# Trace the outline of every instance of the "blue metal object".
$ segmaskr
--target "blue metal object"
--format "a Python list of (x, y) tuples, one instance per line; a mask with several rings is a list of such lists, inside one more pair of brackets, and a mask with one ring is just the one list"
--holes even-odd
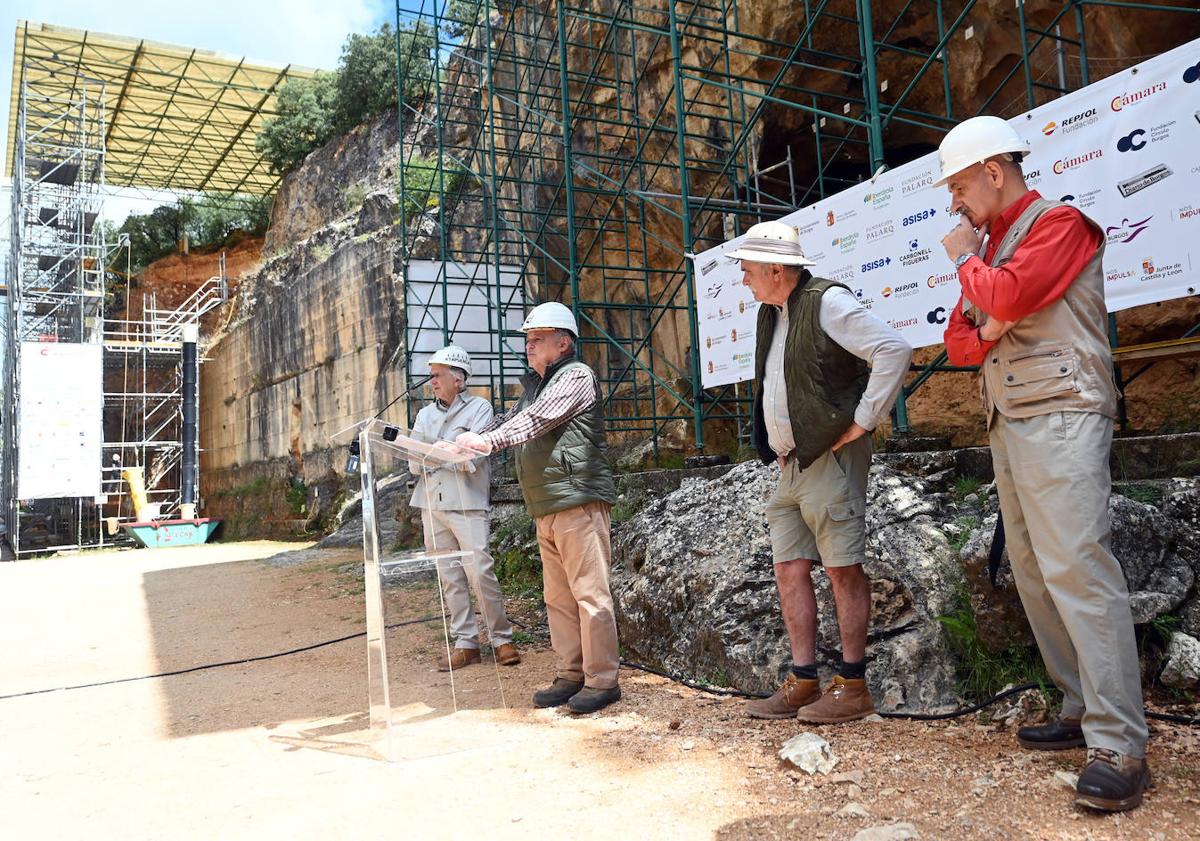
[(122, 524), (122, 526), (140, 546), (147, 548), (200, 545), (207, 542), (221, 521), (216, 519), (200, 518), (192, 520), (174, 520)]

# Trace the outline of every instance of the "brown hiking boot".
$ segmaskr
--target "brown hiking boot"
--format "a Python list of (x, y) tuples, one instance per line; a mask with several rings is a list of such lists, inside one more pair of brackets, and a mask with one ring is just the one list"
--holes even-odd
[(445, 657), (441, 657), (437, 662), (437, 670), (443, 672), (460, 669), (469, 665), (481, 663), (481, 654), (479, 649), (473, 648), (454, 648), (449, 658), (449, 663)]
[(746, 704), (745, 711), (749, 717), (764, 719), (774, 719), (793, 718), (800, 708), (820, 698), (820, 688), (817, 680), (801, 679), (789, 672), (785, 681), (777, 691), (768, 698), (753, 700)]
[(1111, 750), (1091, 747), (1088, 751), (1088, 762), (1077, 783), (1077, 804), (1103, 811), (1123, 811), (1135, 808), (1142, 803), (1144, 790), (1153, 786), (1147, 760), (1119, 754)]
[(521, 657), (515, 646), (511, 643), (498, 645), (495, 649), (495, 654), (498, 664), (506, 666), (513, 666), (521, 663)]
[(864, 679), (846, 679), (836, 675), (823, 695), (817, 700), (800, 709), (796, 716), (800, 721), (819, 724), (834, 724), (858, 720), (867, 717), (875, 712), (873, 701)]

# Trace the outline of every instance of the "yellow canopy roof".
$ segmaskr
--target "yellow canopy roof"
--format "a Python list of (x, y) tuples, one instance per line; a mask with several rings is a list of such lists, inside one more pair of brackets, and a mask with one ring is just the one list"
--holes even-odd
[[(273, 115), (278, 90), (287, 79), (312, 77), (317, 71), (294, 66), (272, 67), (209, 51), (18, 20), (16, 31), (5, 175), (12, 176), (22, 80), (28, 83), (31, 95), (61, 96), (71, 92), (80, 78), (103, 81), (106, 122), (105, 182), (112, 185), (171, 190), (259, 194), (272, 193), (278, 180), (254, 146), (263, 120)], [(30, 122), (47, 119), (31, 113)]]

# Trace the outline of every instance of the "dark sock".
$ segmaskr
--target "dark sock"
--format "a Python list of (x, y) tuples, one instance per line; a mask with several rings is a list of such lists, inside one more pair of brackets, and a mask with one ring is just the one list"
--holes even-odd
[(852, 662), (842, 659), (838, 674), (844, 679), (865, 679), (865, 660), (861, 660), (856, 662)]
[(799, 679), (815, 680), (817, 677), (817, 665), (815, 663), (807, 665), (793, 665), (791, 669), (792, 674)]

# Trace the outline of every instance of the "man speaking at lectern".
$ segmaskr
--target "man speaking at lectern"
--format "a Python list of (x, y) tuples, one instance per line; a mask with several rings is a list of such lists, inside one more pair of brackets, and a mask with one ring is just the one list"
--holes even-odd
[[(439, 576), (456, 644), (448, 657), (440, 657), (436, 667), (441, 671), (455, 670), (481, 662), (478, 624), (470, 603), (470, 589), (475, 591), (497, 662), (501, 665), (517, 665), (521, 659), (512, 641), (513, 631), (505, 611), (503, 597), (493, 569), (493, 560), (488, 551), (490, 467), (486, 458), (432, 469), (410, 461), (410, 470), (419, 477), (409, 504), (421, 510), (426, 551), (462, 550), (469, 553), (462, 563), (439, 563)], [(451, 441), (462, 432), (484, 428), (493, 418), (493, 409), (486, 399), (466, 393), (466, 382), (471, 372), (471, 360), (466, 350), (452, 344), (436, 352), (430, 360), (430, 380), (436, 400), (422, 408), (414, 421), (413, 437), (426, 442)]]
[(552, 685), (533, 694), (533, 703), (540, 708), (567, 705), (573, 713), (592, 713), (619, 700), (617, 631), (609, 582), (611, 552), (610, 513), (616, 494), (607, 448), (598, 379), (590, 367), (574, 358), (579, 330), (570, 309), (552, 301), (535, 307), (523, 323), (528, 363), (533, 370), (522, 379), (525, 393), (512, 412), (496, 419), (481, 432), (460, 434), (455, 443), (486, 453), (514, 446), (518, 478), (526, 504), (536, 521), (552, 647), (558, 656), (558, 673)]

